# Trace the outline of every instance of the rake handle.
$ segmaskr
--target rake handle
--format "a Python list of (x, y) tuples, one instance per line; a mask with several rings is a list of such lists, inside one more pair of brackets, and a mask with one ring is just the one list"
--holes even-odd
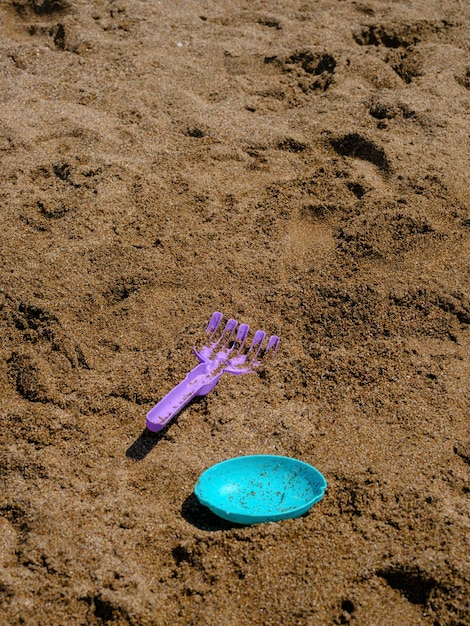
[(188, 375), (148, 412), (146, 418), (146, 425), (147, 429), (153, 432), (160, 432), (194, 397), (206, 395), (213, 389), (220, 379), (222, 372), (215, 375), (210, 372), (210, 364), (206, 363), (202, 363), (191, 370)]

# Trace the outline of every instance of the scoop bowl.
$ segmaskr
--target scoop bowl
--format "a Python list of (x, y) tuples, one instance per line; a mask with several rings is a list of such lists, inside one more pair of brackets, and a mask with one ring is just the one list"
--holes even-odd
[(211, 467), (201, 474), (195, 486), (195, 494), (201, 504), (209, 508), (213, 513), (226, 520), (245, 525), (277, 521), (301, 516), (323, 497), (327, 484), (325, 478), (316, 468), (302, 461), (289, 457), (273, 455), (251, 455), (229, 459)]

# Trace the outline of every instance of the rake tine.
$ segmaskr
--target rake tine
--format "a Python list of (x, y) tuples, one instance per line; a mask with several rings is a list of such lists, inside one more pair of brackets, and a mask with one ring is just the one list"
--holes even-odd
[(223, 317), (223, 314), (219, 312), (214, 312), (212, 315), (208, 325), (205, 332), (212, 338), (216, 331)]
[(251, 359), (255, 359), (258, 355), (261, 349), (262, 344), (266, 336), (265, 332), (261, 330), (257, 330), (255, 334), (249, 350), (247, 354), (247, 360)]
[(226, 324), (224, 329), (219, 339), (215, 342), (214, 347), (220, 348), (222, 349), (226, 347), (232, 337), (233, 334), (238, 323), (236, 319), (229, 319)]
[(269, 339), (268, 344), (264, 352), (263, 357), (269, 354), (273, 359), (277, 351), (279, 345), (280, 339), (277, 335), (272, 335)]
[(249, 331), (249, 324), (240, 324), (236, 337), (230, 350), (236, 351), (238, 355), (242, 350), (246, 341), (247, 336)]

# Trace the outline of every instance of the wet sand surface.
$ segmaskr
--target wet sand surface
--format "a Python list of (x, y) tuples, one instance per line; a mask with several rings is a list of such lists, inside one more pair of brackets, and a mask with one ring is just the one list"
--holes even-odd
[[(367, 0), (272, 1), (4, 0), (0, 4), (0, 268), (0, 443), (0, 623), (7, 626), (80, 624), (234, 626), (355, 624), (359, 625), (462, 626), (470, 624), (470, 437), (469, 426), (470, 280), (470, 4), (458, 0), (402, 2)], [(305, 517), (243, 528), (217, 518), (199, 504), (192, 492), (198, 476), (211, 465), (234, 456), (261, 453), (293, 456), (317, 467), (329, 482), (325, 496)], [(145, 431), (145, 413), (194, 367), (193, 342), (215, 310), (281, 337), (279, 357), (258, 376), (225, 376), (213, 392), (188, 406), (160, 435)]]

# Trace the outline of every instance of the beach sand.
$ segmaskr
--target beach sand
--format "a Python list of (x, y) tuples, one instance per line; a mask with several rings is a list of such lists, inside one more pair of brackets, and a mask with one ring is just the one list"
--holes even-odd
[[(460, 0), (317, 0), (226, 0), (3, 0), (0, 4), (0, 330), (1, 445), (0, 450), (0, 625), (270, 626), (354, 624), (372, 626), (462, 626), (470, 624), (470, 434), (469, 430), (470, 280), (470, 4)], [(192, 492), (199, 474), (217, 462), (247, 453), (287, 455), (314, 465), (329, 482), (325, 497), (302, 518), (244, 527), (220, 520), (199, 504)], [(145, 431), (145, 415), (196, 363), (191, 347), (215, 310), (282, 338), (277, 359), (258, 375), (225, 376), (213, 392), (188, 406), (160, 435)]]

